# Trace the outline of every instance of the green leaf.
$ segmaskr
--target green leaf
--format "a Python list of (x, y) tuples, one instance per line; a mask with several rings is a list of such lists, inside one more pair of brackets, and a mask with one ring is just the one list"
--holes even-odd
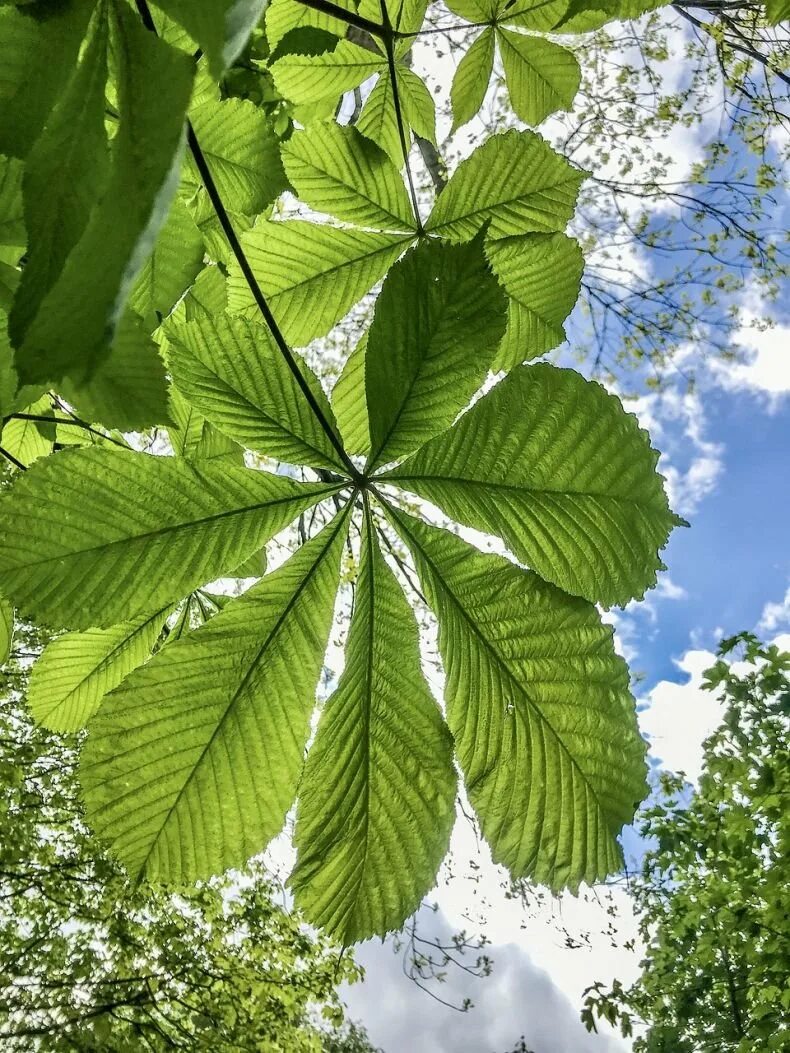
[(365, 387), (365, 357), (367, 338), (367, 332), (361, 338), (347, 360), (331, 394), (331, 402), (337, 418), (345, 449), (352, 455), (368, 455), (370, 448), (370, 439)]
[[(305, 346), (314, 338), (325, 335), (372, 287), (409, 245), (414, 236), (339, 228), (328, 225), (295, 220), (282, 222), (262, 221), (242, 238), (242, 244), (255, 276), (286, 339), (295, 346)], [(238, 265), (232, 265), (228, 283), (229, 310), (255, 317), (259, 310)]]
[(213, 78), (217, 80), (239, 55), (246, 44), (253, 29), (258, 25), (266, 6), (266, 0), (168, 0), (157, 0), (157, 6), (168, 15), (183, 26), (207, 56)]
[(58, 4), (49, 0), (40, 0), (22, 8), (0, 7), (0, 152), (19, 157), (25, 157), (41, 131), (57, 96), (71, 75), (85, 31), (95, 5), (95, 0), (66, 0)]
[(635, 18), (667, 4), (669, 0), (571, 0), (566, 5), (567, 10), (555, 26), (555, 32), (566, 33), (576, 33), (594, 30), (615, 19), (624, 20)]
[(382, 150), (367, 139), (355, 127), (344, 127), (330, 122), (312, 125), (309, 131), (297, 131), (283, 147), (282, 152), (286, 173), (299, 198), (314, 209), (360, 226), (388, 230), (414, 230), (416, 226), (414, 215), (401, 174)]
[(581, 72), (575, 56), (567, 49), (546, 39), (498, 29), (497, 34), (511, 106), (519, 118), (529, 125), (537, 125), (557, 110), (570, 110), (579, 87)]
[(59, 732), (75, 732), (83, 728), (98, 708), (104, 695), (120, 684), (131, 671), (141, 665), (149, 656), (168, 616), (167, 607), (137, 620), (101, 630), (93, 629), (80, 633), (67, 633), (47, 645), (31, 671), (27, 697), (27, 703), (35, 720), (51, 730)]
[[(271, 52), (274, 51), (285, 36), (294, 30), (306, 28), (314, 28), (326, 31), (340, 37), (345, 35), (347, 24), (340, 19), (289, 0), (271, 0), (266, 9), (265, 21), (267, 38)], [(341, 3), (336, 6), (347, 6)]]
[(769, 24), (776, 25), (784, 21), (790, 20), (790, 0), (766, 0), (766, 14)]
[(83, 418), (107, 427), (130, 431), (139, 431), (158, 425), (166, 425), (169, 421), (168, 387), (165, 369), (157, 346), (148, 334), (139, 317), (127, 310), (117, 327), (113, 344), (108, 355), (103, 358), (87, 381), (76, 383), (65, 377), (58, 388)]
[[(396, 68), (396, 77), (403, 117), (407, 125), (411, 127), (416, 134), (436, 144), (436, 120), (434, 100), (426, 85), (418, 75), (406, 67), (399, 64)], [(409, 138), (407, 133), (407, 143)]]
[(181, 458), (157, 457), (111, 448), (94, 447), (64, 451), (20, 475), (13, 489), (0, 500), (0, 569), (4, 590), (20, 610), (54, 627), (107, 627), (172, 603), (196, 587), (234, 569), (298, 515), (338, 487), (303, 483), (251, 469), (197, 464)]
[(484, 100), (493, 68), (495, 46), (493, 30), (489, 27), (484, 30), (464, 53), (456, 69), (451, 86), (451, 104), (453, 119), (451, 134), (474, 117), (480, 109)]
[[(449, 0), (446, 4), (450, 11), (469, 22), (478, 23), (492, 20), (496, 16), (501, 5), (500, 0)], [(521, 6), (521, 0), (519, 0), (519, 6)]]
[(481, 399), (454, 427), (431, 441), (406, 462), (384, 476), (436, 504), (459, 523), (500, 536), (517, 556), (544, 578), (570, 593), (606, 605), (623, 605), (655, 584), (657, 571), (664, 568), (658, 556), (677, 520), (669, 510), (661, 476), (656, 471), (657, 454), (632, 414), (627, 414), (617, 398), (575, 372), (540, 364), (517, 368)]
[(113, 44), (117, 57), (119, 127), (113, 142), (111, 169), (106, 191), (93, 210), (82, 237), (69, 256), (56, 284), (44, 299), (16, 361), (21, 380), (28, 382), (56, 380), (66, 374), (76, 381), (93, 369), (109, 346), (133, 280), (151, 250), (159, 228), (168, 211), (183, 142), (184, 115), (191, 90), (193, 61), (151, 35), (131, 8), (121, 5), (112, 7)]
[(26, 245), (27, 240), (25, 227), (22, 194), (23, 164), (15, 158), (0, 155), (0, 245), (21, 248)]
[(243, 863), (278, 833), (295, 796), (333, 612), (348, 515), (341, 515), (281, 566), (197, 630), (165, 648), (106, 698), (91, 723), (82, 757), (81, 776), (88, 818), (96, 834), (110, 842), (133, 878), (186, 883)]
[(240, 445), (235, 442), (207, 421), (204, 420), (200, 439), (194, 451), (194, 458), (201, 462), (220, 462), (236, 466), (244, 466), (244, 452)]
[(109, 169), (109, 151), (105, 126), (105, 84), (107, 76), (108, 24), (102, 8), (96, 8), (88, 41), (77, 68), (57, 102), (27, 160), (23, 185), (25, 217), (29, 243), (26, 262), (9, 320), (9, 329), (14, 345), (19, 346), (48, 293), (52, 290), (63, 271), (67, 258), (82, 237), (95, 204), (105, 190)]
[[(189, 112), (195, 134), (225, 206), (232, 213), (259, 214), (287, 188), (280, 155), (279, 143), (264, 112), (250, 101), (233, 98), (222, 101), (209, 101)], [(190, 155), (187, 161), (184, 185), (196, 189), (202, 180)]]
[(169, 390), (169, 414), (172, 422), (168, 425), (168, 436), (175, 455), (183, 457), (193, 457), (202, 437), (204, 418), (180, 393), (175, 387), (171, 386)]
[(491, 137), (469, 157), (461, 162), (437, 201), (427, 224), (427, 229), (451, 240), (460, 242), (469, 240), (488, 222), (489, 237), (498, 238), (530, 232), (555, 232), (563, 229), (572, 216), (579, 188), (587, 173), (574, 168), (535, 133), (511, 130)]
[(4, 666), (11, 654), (13, 641), (14, 629), (14, 609), (12, 604), (0, 593), (0, 667)]
[(506, 299), (490, 271), (479, 239), (459, 247), (428, 241), (409, 253), (389, 271), (379, 296), (365, 351), (365, 385), (371, 444), (369, 467), (401, 458), (449, 426), (479, 388), (492, 362), (505, 329)]
[(160, 232), (151, 254), (139, 273), (130, 293), (128, 305), (142, 320), (147, 331), (152, 331), (171, 310), (173, 306), (202, 268), (204, 248), (201, 235), (187, 208), (181, 200), (177, 198), (172, 203), (169, 215)]
[(481, 553), (450, 533), (391, 510), (391, 518), (411, 550), (421, 583), (439, 623), (439, 647), (446, 676), (445, 694), (447, 713), (465, 783), (495, 861), (508, 867), (513, 877), (528, 877), (556, 889), (599, 880), (619, 869), (623, 860), (616, 838), (646, 793), (645, 743), (640, 736), (625, 663), (614, 653), (611, 627), (603, 625), (594, 606), (564, 593), (499, 556)]
[(487, 242), (486, 254), (497, 277), (510, 298), (507, 330), (494, 364), (494, 370), (508, 370), (528, 359), (538, 357), (565, 341), (563, 323), (575, 304), (580, 289), (584, 260), (579, 244), (563, 233), (551, 234), (531, 234)]
[(287, 99), (297, 104), (312, 103), (337, 96), (360, 85), (371, 76), (387, 68), (386, 57), (343, 38), (333, 51), (315, 55), (289, 54), (275, 61), (270, 68), (277, 90)]
[(307, 918), (346, 945), (401, 927), (433, 886), (448, 844), (455, 814), (454, 803), (456, 784), (450, 735), (421, 672), (417, 626), (409, 605), (381, 554), (369, 520), (363, 530), (361, 563), (343, 674), (320, 719), (316, 739), (309, 752), (301, 782), (294, 840), (299, 855), (291, 879), (297, 906), (303, 909)]
[[(55, 435), (55, 426), (39, 422), (16, 418), (12, 418), (3, 424), (0, 442), (6, 451), (27, 467), (40, 458), (45, 457), (52, 452)], [(43, 395), (36, 402), (18, 411), (26, 414), (52, 416), (52, 403), (49, 395)]]
[[(209, 421), (243, 446), (287, 462), (335, 469), (344, 467), (334, 447), (305, 398), (295, 376), (265, 326), (242, 317), (206, 315), (193, 321), (168, 325), (167, 332), (170, 345), (168, 359), (174, 382), (186, 399)], [(319, 382), (305, 362), (295, 359), (303, 380), (327, 419), (333, 424), (332, 410)]]
[(365, 100), (356, 125), (357, 130), (364, 136), (379, 146), (399, 169), (403, 166), (403, 151), (400, 139), (390, 76), (385, 71), (377, 80), (373, 88)]
[[(525, 29), (547, 32), (553, 30), (557, 23), (563, 16), (568, 8), (569, 0), (521, 0), (517, 3), (508, 4), (508, 0), (498, 0), (498, 22), (515, 25)], [(609, 0), (603, 0), (604, 4)]]

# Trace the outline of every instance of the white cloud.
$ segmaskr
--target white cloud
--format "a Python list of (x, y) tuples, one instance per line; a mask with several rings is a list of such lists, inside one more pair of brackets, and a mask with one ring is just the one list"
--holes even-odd
[(722, 388), (741, 392), (746, 389), (767, 399), (768, 410), (776, 410), (790, 391), (790, 324), (768, 325), (764, 319), (776, 314), (776, 308), (765, 301), (756, 287), (752, 286), (745, 290), (742, 302), (742, 323), (734, 335), (733, 343), (746, 351), (747, 362), (729, 363), (716, 360), (712, 363), (714, 378)]
[[(539, 1053), (624, 1053), (627, 1047), (613, 1036), (588, 1034), (579, 1019), (578, 1008), (564, 995), (553, 978), (524, 948), (513, 941), (486, 949), (495, 962), (491, 976), (477, 979), (449, 966), (447, 984), (434, 989), (436, 994), (458, 1005), (465, 996), (474, 1002), (473, 1008), (463, 1013), (435, 1001), (404, 974), (401, 956), (388, 945), (370, 942), (357, 954), (357, 960), (366, 968), (367, 980), (343, 992), (351, 1017), (363, 1020), (372, 1041), (388, 1053), (509, 1053), (523, 1034), (528, 1047)], [(433, 935), (448, 941), (453, 929), (448, 919), (441, 913), (434, 916)]]
[(778, 602), (769, 602), (765, 605), (757, 627), (759, 632), (773, 632), (781, 627), (790, 627), (790, 585), (787, 590), (782, 600)]
[(653, 758), (661, 761), (662, 767), (678, 772), (683, 772), (691, 783), (696, 783), (701, 772), (702, 762), (702, 743), (715, 729), (721, 721), (722, 706), (715, 694), (702, 688), (702, 674), (716, 659), (712, 652), (704, 650), (689, 650), (675, 664), (688, 679), (682, 683), (666, 680), (660, 681), (642, 701), (639, 716), (641, 729), (649, 737)]
[(671, 507), (680, 515), (689, 516), (694, 514), (702, 500), (715, 490), (724, 468), (724, 445), (707, 438), (706, 431), (707, 424), (702, 401), (698, 394), (670, 388), (663, 391), (649, 394), (626, 404), (628, 409), (635, 413), (643, 427), (649, 431), (653, 445), (661, 450), (659, 469), (665, 477)]

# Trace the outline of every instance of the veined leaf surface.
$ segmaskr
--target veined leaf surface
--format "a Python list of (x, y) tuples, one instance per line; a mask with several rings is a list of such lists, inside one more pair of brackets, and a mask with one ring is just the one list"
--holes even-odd
[(447, 531), (437, 529), (396, 511), (391, 517), (413, 554), (421, 584), (438, 619), (440, 651), (445, 670), (447, 715), (467, 789), (495, 861), (506, 865), (515, 876), (528, 877), (557, 889), (603, 878), (619, 869), (623, 858), (616, 838), (646, 793), (645, 744), (639, 733), (625, 662), (614, 652), (611, 627), (603, 625), (593, 605), (570, 596), (501, 557), (480, 552)]
[(98, 447), (64, 451), (36, 465), (18, 479), (11, 493), (0, 500), (0, 571), (4, 589), (20, 610), (56, 627), (106, 627), (167, 605), (201, 585), (235, 568), (299, 514), (338, 488), (328, 485), (303, 483), (246, 468), (200, 465), (181, 458), (157, 457), (115, 449)]
[(340, 515), (285, 563), (193, 633), (170, 644), (106, 698), (92, 721), (82, 758), (81, 776), (88, 817), (96, 833), (109, 841), (133, 878), (177, 882), (192, 881), (243, 863), (279, 832), (296, 791), (332, 617), (348, 517)]
[(571, 593), (605, 605), (624, 604), (655, 584), (657, 571), (663, 567), (658, 554), (677, 520), (670, 511), (660, 475), (656, 471), (657, 454), (634, 416), (625, 412), (617, 398), (575, 372), (540, 364), (517, 368), (487, 394), (449, 430), (436, 437), (402, 465), (383, 476), (432, 501), (458, 522), (502, 537), (517, 556), (548, 581)]
[(456, 778), (452, 763), (452, 740), (421, 672), (417, 627), (408, 603), (382, 556), (369, 520), (363, 530), (361, 563), (344, 672), (321, 717), (300, 785), (295, 841), (299, 857), (290, 882), (308, 918), (347, 944), (400, 927), (432, 887), (449, 841), (453, 821)]

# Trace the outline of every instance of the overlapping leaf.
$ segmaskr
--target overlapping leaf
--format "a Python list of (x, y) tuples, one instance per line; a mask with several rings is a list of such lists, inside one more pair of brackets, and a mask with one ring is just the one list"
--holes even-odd
[(127, 622), (110, 628), (65, 634), (47, 645), (32, 669), (26, 701), (36, 721), (54, 731), (75, 732), (83, 728), (97, 709), (104, 695), (119, 685), (128, 674), (148, 658), (166, 620), (168, 609), (161, 609), (132, 622)]
[(109, 17), (118, 65), (117, 75), (119, 121), (105, 190), (49, 292), (41, 301), (35, 319), (28, 325), (16, 365), (22, 382), (50, 381), (68, 375), (76, 382), (86, 377), (108, 348), (136, 272), (152, 248), (156, 233), (167, 213), (174, 186), (173, 169), (179, 162), (183, 136), (183, 120), (192, 84), (193, 60), (151, 36), (131, 9), (125, 6), (111, 7)]
[(422, 586), (438, 619), (440, 651), (446, 674), (447, 717), (468, 792), (495, 861), (506, 865), (514, 876), (528, 877), (557, 889), (603, 878), (621, 866), (622, 856), (616, 837), (645, 793), (645, 744), (639, 733), (625, 663), (614, 653), (611, 628), (603, 625), (594, 606), (564, 593), (500, 557), (479, 552), (451, 534), (394, 512), (392, 519), (411, 550)]
[(369, 415), (371, 448), (368, 468), (402, 457), (450, 425), (481, 384), (491, 364), (505, 326), (506, 299), (487, 266), (479, 239), (461, 247), (430, 243), (419, 246), (390, 270), (378, 300), (365, 351), (365, 397)]
[[(245, 318), (207, 314), (190, 322), (176, 323), (168, 327), (169, 352), (168, 360), (175, 383), (188, 402), (207, 419), (242, 445), (281, 460), (337, 469), (343, 467), (335, 448), (322, 428), (313, 410), (304, 398), (298, 382), (265, 326)], [(331, 423), (332, 411), (318, 381), (304, 362), (296, 362), (304, 381), (326, 417)]]
[(299, 856), (291, 880), (298, 904), (314, 922), (347, 944), (400, 927), (432, 887), (446, 851), (454, 818), (455, 779), (451, 737), (421, 673), (416, 622), (407, 602), (379, 550), (370, 521), (364, 527), (356, 603), (346, 653), (345, 670), (322, 715), (300, 784), (295, 841)]
[(658, 456), (633, 415), (625, 413), (618, 399), (574, 372), (542, 364), (517, 368), (475, 404), (450, 431), (438, 436), (386, 477), (436, 504), (457, 521), (502, 537), (516, 555), (548, 581), (577, 596), (608, 605), (626, 603), (655, 584), (657, 571), (663, 567), (658, 554), (677, 520), (670, 511), (656, 463)]
[(333, 123), (312, 126), (310, 132), (296, 132), (283, 147), (283, 157), (287, 175), (303, 201), (316, 210), (363, 227), (371, 227), (383, 230), (409, 231), (415, 229), (415, 217), (400, 173), (381, 150), (367, 140), (354, 127), (341, 127)]
[(298, 483), (286, 478), (243, 468), (210, 465), (98, 447), (65, 451), (40, 463), (17, 479), (11, 495), (0, 500), (0, 570), (4, 589), (20, 610), (54, 626), (81, 628), (110, 626), (178, 600), (195, 587), (236, 568), (297, 515), (337, 488), (329, 485)]
[(266, 0), (200, 0), (199, 4), (190, 0), (158, 0), (157, 6), (183, 26), (208, 57), (214, 79), (218, 79), (243, 49), (252, 30), (260, 21), (266, 6)]
[(88, 817), (97, 833), (109, 841), (133, 877), (187, 882), (245, 862), (279, 832), (296, 791), (333, 612), (347, 517), (341, 515), (279, 568), (197, 630), (168, 646), (107, 697), (91, 722), (80, 768)]

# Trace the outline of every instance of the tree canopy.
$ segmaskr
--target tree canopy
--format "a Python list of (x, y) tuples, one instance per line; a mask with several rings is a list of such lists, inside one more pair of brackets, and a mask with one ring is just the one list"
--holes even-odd
[(636, 1033), (633, 1049), (639, 1053), (755, 1052), (785, 1050), (789, 1036), (790, 925), (787, 910), (787, 866), (790, 849), (787, 802), (790, 791), (790, 654), (744, 633), (721, 643), (719, 660), (707, 672), (704, 687), (720, 696), (723, 708), (721, 725), (704, 744), (704, 764), (698, 787), (691, 789), (681, 773), (664, 773), (655, 800), (644, 812), (638, 828), (650, 845), (631, 887), (645, 949), (639, 980), (628, 989), (618, 982), (608, 992), (598, 983), (589, 990), (584, 1016), (588, 1027), (594, 1027), (596, 1016), (619, 1022), (625, 1034)]

